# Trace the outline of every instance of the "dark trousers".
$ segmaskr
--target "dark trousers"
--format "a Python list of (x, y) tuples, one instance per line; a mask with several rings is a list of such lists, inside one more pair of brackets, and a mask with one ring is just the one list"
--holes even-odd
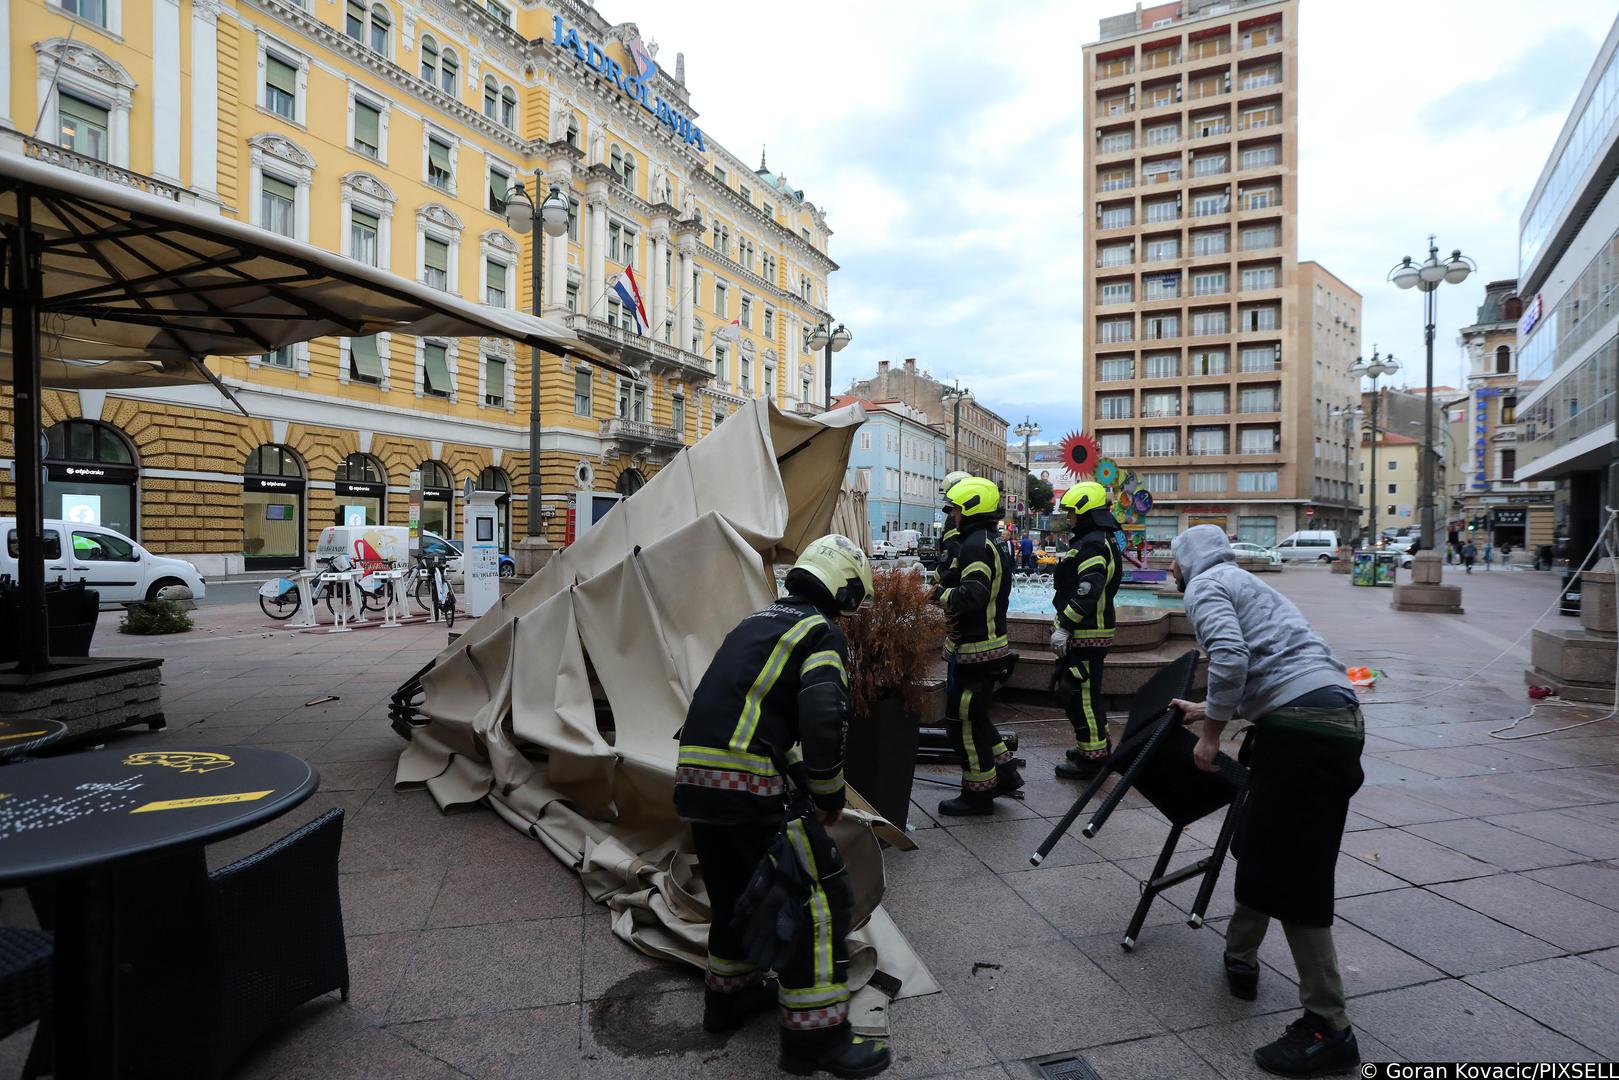
[(1011, 761), (1012, 756), (989, 719), (997, 664), (957, 662), (954, 683), (949, 695), (947, 723), (952, 748), (963, 757), (962, 790), (968, 793), (992, 793), (997, 786), (997, 766)]
[(1110, 742), (1103, 693), (1103, 671), (1107, 650), (1103, 648), (1078, 648), (1070, 650), (1065, 663), (1059, 670), (1058, 693), (1074, 732), (1076, 745), (1082, 752), (1099, 756), (1108, 753)]
[(830, 1028), (846, 1022), (848, 1013), (847, 946), (851, 907), (850, 889), (842, 857), (819, 821), (809, 815), (780, 823), (691, 824), (691, 833), (711, 908), (706, 982), (709, 989), (723, 993), (738, 992), (758, 983), (765, 974), (749, 961), (738, 928), (731, 925), (736, 905), (776, 836), (785, 830), (812, 885), (808, 905), (809, 922), (784, 970), (778, 971), (778, 998), (784, 1028), (793, 1032)]

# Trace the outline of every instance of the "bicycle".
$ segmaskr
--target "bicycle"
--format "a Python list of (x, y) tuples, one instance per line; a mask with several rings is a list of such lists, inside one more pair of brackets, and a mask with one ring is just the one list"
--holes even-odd
[(453, 628), (456, 614), (456, 597), (450, 585), (444, 556), (425, 556), (419, 560), (416, 583), (412, 595), (413, 602), (423, 611), (431, 613), (435, 621), (442, 616), (448, 628)]
[[(297, 582), (289, 578), (278, 578), (263, 584), (258, 593), (259, 606), (266, 616), (277, 621), (289, 619), (298, 611), (300, 600)], [(363, 608), (380, 612), (386, 604), (385, 580), (368, 575), (357, 582)], [(342, 595), (336, 585), (316, 579), (312, 584), (312, 600), (316, 603), (324, 602), (330, 615), (335, 618), (335, 602)], [(355, 563), (345, 554), (317, 560), (325, 571), (342, 572), (355, 569)]]

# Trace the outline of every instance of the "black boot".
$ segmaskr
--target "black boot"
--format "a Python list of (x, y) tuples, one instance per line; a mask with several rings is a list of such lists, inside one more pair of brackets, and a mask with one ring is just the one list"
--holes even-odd
[(1025, 783), (1016, 764), (1010, 762), (997, 766), (997, 786), (995, 790), (995, 795), (1008, 794), (1022, 789)]
[(954, 817), (989, 816), (993, 814), (993, 792), (970, 792), (964, 791), (954, 798), (945, 800), (938, 805), (939, 815)]
[(1257, 963), (1247, 963), (1237, 960), (1229, 955), (1224, 955), (1224, 966), (1230, 992), (1236, 998), (1248, 1001), (1256, 1000), (1260, 969)]
[(1301, 1018), (1293, 1022), (1279, 1039), (1256, 1050), (1253, 1058), (1259, 1067), (1272, 1074), (1293, 1078), (1306, 1078), (1347, 1071), (1359, 1063), (1358, 1045), (1352, 1027), (1334, 1033), (1322, 1017), (1306, 1011)]
[(1105, 753), (1101, 756), (1093, 757), (1086, 751), (1081, 751), (1076, 748), (1067, 751), (1067, 760), (1055, 766), (1055, 776), (1065, 779), (1084, 781), (1091, 781), (1107, 769), (1110, 754)]
[(754, 1016), (772, 1009), (777, 1002), (777, 989), (775, 981), (765, 981), (741, 990), (727, 993), (705, 986), (703, 1026), (705, 1031), (714, 1034), (723, 1034), (739, 1030)]
[(891, 1053), (885, 1041), (856, 1035), (847, 1022), (835, 1027), (813, 1031), (783, 1030), (781, 1034), (779, 1065), (782, 1070), (795, 1075), (808, 1076), (819, 1070), (839, 1078), (859, 1078), (875, 1076), (885, 1070), (891, 1062)]

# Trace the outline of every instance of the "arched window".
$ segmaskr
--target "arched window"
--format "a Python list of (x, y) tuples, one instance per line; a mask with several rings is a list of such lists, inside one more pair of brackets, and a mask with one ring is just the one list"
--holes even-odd
[(633, 191), (635, 186), (636, 170), (636, 163), (632, 153), (626, 152), (623, 159), (622, 175), (625, 186)]
[(457, 57), (453, 50), (446, 48), (442, 51), (440, 63), (440, 76), (439, 85), (442, 90), (453, 97), (459, 98), (457, 83), (459, 75), (459, 67)]
[(496, 502), (498, 518), (500, 550), (508, 550), (510, 542), (510, 505), (511, 481), (503, 469), (495, 466), (490, 466), (483, 469), (478, 476), (476, 485), (478, 490), (487, 491), (497, 491), (503, 494)]
[(502, 89), (501, 100), (501, 122), (504, 127), (515, 130), (517, 119), (517, 98), (514, 90), (509, 85)]
[(371, 22), (369, 39), (372, 50), (383, 56), (390, 56), (391, 18), (387, 10), (382, 5), (374, 5), (370, 12)]
[(477, 490), (496, 491), (509, 494), (511, 490), (511, 484), (509, 478), (503, 469), (494, 466), (484, 467), (477, 479)]
[(441, 463), (434, 461), (426, 461), (421, 466), (422, 481), (424, 489), (453, 489), (453, 478), (448, 468)]
[(499, 86), (493, 76), (486, 76), (483, 86), (483, 112), (485, 117), (493, 121), (498, 120), (499, 100)]
[(273, 444), (265, 444), (250, 452), (245, 461), (243, 470), (245, 475), (258, 476), (302, 478), (304, 474), (301, 464), (291, 450), (284, 446)]
[(100, 422), (75, 419), (54, 424), (46, 432), (47, 448), (46, 461), (80, 462), (132, 466), (134, 462), (133, 450), (123, 436), (111, 427)]
[(579, 143), (580, 129), (576, 118), (570, 117), (569, 120), (566, 135), (566, 139), (567, 145), (575, 149), (579, 149)]
[(452, 508), (454, 493), (454, 481), (452, 472), (442, 463), (435, 461), (424, 461), (420, 467), (422, 486), (422, 499), (420, 525), (422, 529), (448, 539), (453, 537), (454, 514)]
[(614, 174), (622, 177), (624, 160), (624, 156), (620, 148), (615, 144), (611, 147), (610, 156), (610, 168)]
[(334, 477), (336, 481), (359, 483), (385, 483), (384, 474), (378, 460), (369, 454), (354, 453), (347, 456), (337, 467)]
[(286, 446), (265, 443), (248, 454), (243, 467), (242, 520), (242, 551), (245, 566), (254, 569), (295, 568), (303, 565), (304, 537), (304, 470), (296, 455)]
[(360, 527), (385, 524), (386, 486), (386, 474), (377, 458), (365, 453), (351, 453), (335, 469), (334, 524)]
[(420, 77), (431, 85), (436, 85), (437, 81), (440, 58), (437, 43), (431, 36), (424, 35), (421, 40), (420, 51)]
[(1507, 345), (1503, 344), (1496, 349), (1495, 358), (1495, 374), (1507, 374), (1511, 372), (1511, 348)]
[(632, 495), (645, 485), (646, 480), (636, 468), (626, 468), (620, 475), (615, 484), (615, 492), (627, 496)]

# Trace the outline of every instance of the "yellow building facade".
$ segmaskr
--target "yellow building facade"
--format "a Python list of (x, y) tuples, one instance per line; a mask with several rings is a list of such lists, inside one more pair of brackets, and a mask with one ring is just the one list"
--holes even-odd
[[(551, 353), (538, 358), (543, 531), (554, 545), (569, 542), (590, 492), (627, 494), (750, 398), (768, 396), (784, 408), (812, 412), (825, 404), (822, 354), (806, 348), (807, 331), (826, 320), (830, 232), (823, 212), (782, 176), (744, 163), (703, 130), (686, 85), (683, 56), (665, 67), (634, 24), (611, 24), (585, 2), (467, 4), (459, 0), (0, 0), (0, 148), (235, 217), (483, 303), (533, 311), (536, 246), (540, 247), (540, 311), (621, 356), (637, 380)], [(302, 564), (322, 526), (349, 521), (405, 523), (411, 473), (422, 472), (425, 528), (458, 537), (462, 485), (507, 491), (506, 540), (526, 534), (533, 359), (504, 340), (383, 336), (325, 339), (264, 356), (210, 360), (252, 415), (243, 419), (211, 388), (47, 394), (47, 515), (91, 514), (156, 551), (192, 559), (207, 574)], [(519, 181), (541, 200), (553, 186), (570, 205), (566, 235), (516, 234), (503, 215), (504, 198)], [(10, 509), (9, 397), (2, 453)], [(620, 299), (633, 276), (640, 309)]]

